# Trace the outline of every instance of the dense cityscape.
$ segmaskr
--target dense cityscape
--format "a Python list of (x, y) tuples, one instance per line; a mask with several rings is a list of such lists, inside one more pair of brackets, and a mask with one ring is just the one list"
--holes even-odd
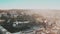
[[(10, 10), (0, 10), (0, 34), (44, 34), (42, 33), (47, 34), (57, 34), (58, 33), (59, 34), (58, 30), (59, 31), (60, 31), (59, 26), (58, 24), (60, 23), (56, 23), (59, 21), (56, 21), (60, 19), (57, 19), (60, 18), (56, 16), (57, 14), (56, 12), (53, 16), (52, 12), (49, 16), (49, 13), (42, 12), (39, 12), (44, 10), (25, 10), (19, 9), (21, 10), (17, 9), (12, 9)], [(47, 10), (48, 11), (54, 11), (52, 10)], [(55, 11), (57, 11), (56, 9)], [(44, 13), (44, 15), (42, 14)], [(40, 15), (40, 13), (41, 13), (41, 14)], [(51, 16), (51, 14), (52, 14), (52, 15)], [(55, 16), (54, 17), (54, 15), (55, 15)], [(46, 10), (45, 10), (45, 11), (46, 11)], [(57, 17), (57, 18), (56, 18), (56, 17)]]

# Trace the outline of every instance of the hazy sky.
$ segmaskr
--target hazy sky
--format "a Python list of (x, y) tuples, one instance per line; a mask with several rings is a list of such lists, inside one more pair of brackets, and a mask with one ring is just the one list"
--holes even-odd
[(60, 9), (60, 0), (0, 0), (0, 9), (6, 9), (11, 8), (15, 8), (15, 9), (19, 8), (22, 9), (20, 8), (25, 9)]

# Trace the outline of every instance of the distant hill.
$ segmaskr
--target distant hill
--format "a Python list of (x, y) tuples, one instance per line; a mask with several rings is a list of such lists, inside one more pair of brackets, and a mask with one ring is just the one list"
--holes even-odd
[[(14, 14), (12, 13), (17, 14), (21, 14), (32, 15), (36, 15), (41, 16), (45, 18), (52, 19), (52, 18), (56, 18), (60, 20), (60, 10), (56, 10), (46, 9), (10, 9), (8, 10), (0, 10), (0, 13), (4, 12), (5, 13), (9, 13)], [(40, 18), (40, 17), (39, 16), (39, 18)]]

